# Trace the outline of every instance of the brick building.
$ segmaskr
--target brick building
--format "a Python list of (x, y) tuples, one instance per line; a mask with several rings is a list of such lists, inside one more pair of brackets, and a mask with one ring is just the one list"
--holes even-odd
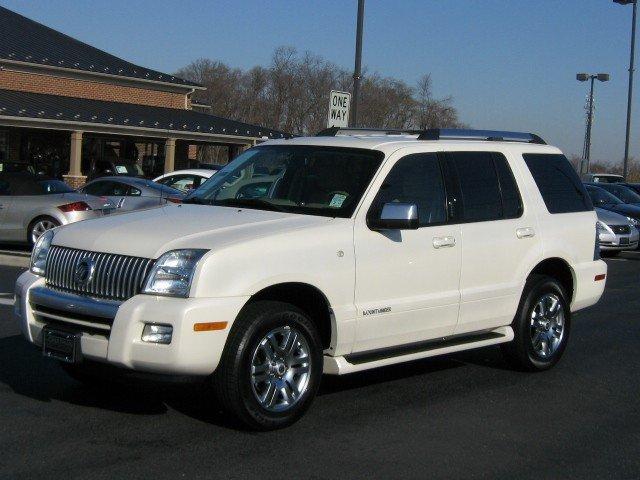
[(33, 170), (64, 179), (73, 186), (79, 186), (98, 170), (129, 169), (150, 176), (197, 164), (198, 150), (211, 145), (226, 147), (230, 159), (241, 149), (266, 139), (285, 136), (280, 132), (206, 114), (206, 106), (191, 104), (191, 94), (204, 87), (177, 77), (138, 66), (86, 44), (4, 8), (0, 6), (0, 171), (30, 165)]

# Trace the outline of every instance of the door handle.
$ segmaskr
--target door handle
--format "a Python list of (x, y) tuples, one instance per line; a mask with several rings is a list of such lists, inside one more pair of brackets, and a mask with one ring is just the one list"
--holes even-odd
[(518, 239), (529, 238), (533, 237), (535, 236), (535, 232), (533, 228), (531, 227), (524, 227), (522, 228), (518, 228), (516, 231), (516, 235)]
[(456, 242), (456, 241), (455, 237), (451, 236), (445, 236), (443, 237), (433, 237), (433, 247), (437, 249), (442, 248), (451, 247), (455, 246)]

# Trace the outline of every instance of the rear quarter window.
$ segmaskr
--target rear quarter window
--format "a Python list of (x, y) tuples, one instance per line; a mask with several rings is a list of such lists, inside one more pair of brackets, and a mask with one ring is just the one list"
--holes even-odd
[(549, 212), (553, 214), (587, 211), (593, 210), (592, 202), (577, 174), (565, 156), (560, 154), (536, 154), (531, 153), (522, 155), (532, 175)]

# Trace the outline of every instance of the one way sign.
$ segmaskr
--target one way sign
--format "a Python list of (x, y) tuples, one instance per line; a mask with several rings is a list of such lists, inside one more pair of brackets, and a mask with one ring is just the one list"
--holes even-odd
[(351, 98), (351, 93), (332, 90), (330, 93), (330, 101), (328, 119), (327, 127), (348, 127), (350, 102)]

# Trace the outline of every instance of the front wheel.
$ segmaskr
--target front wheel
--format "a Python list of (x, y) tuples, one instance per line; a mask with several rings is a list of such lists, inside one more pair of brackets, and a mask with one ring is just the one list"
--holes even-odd
[(566, 347), (568, 341), (571, 323), (571, 313), (563, 286), (554, 278), (542, 275), (533, 275), (527, 280), (517, 313), (512, 324), (515, 336), (513, 341), (501, 346), (507, 360), (517, 368), (529, 371), (539, 371), (549, 369), (559, 361)]
[(224, 407), (249, 427), (258, 430), (271, 430), (287, 426), (298, 420), (310, 406), (317, 392), (322, 374), (322, 345), (315, 325), (300, 309), (286, 303), (270, 301), (260, 301), (249, 305), (243, 309), (233, 326), (219, 366), (213, 378), (215, 390)]

